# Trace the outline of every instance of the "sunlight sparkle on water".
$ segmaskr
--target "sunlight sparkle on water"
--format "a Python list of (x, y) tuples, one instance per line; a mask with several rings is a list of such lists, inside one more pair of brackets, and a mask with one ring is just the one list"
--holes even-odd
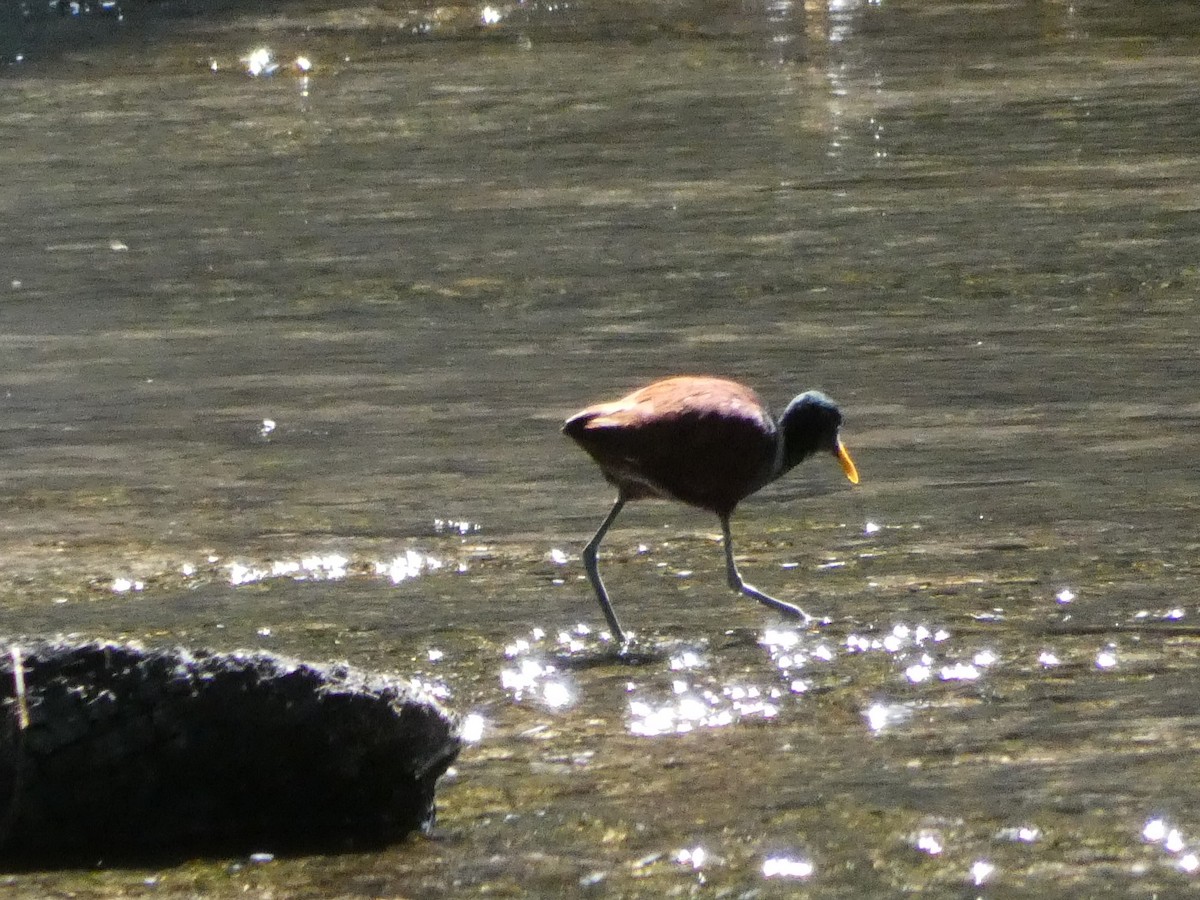
[(511, 693), (514, 700), (519, 701), (529, 698), (539, 701), (549, 708), (558, 709), (571, 705), (575, 698), (574, 691), (568, 682), (560, 676), (553, 665), (545, 664), (533, 659), (525, 658), (514, 668), (508, 668), (501, 671), (501, 686)]
[(1069, 588), (1062, 588), (1055, 596), (1056, 601), (1061, 604), (1069, 604), (1078, 596)]
[(1142, 839), (1148, 843), (1159, 844), (1166, 853), (1179, 855), (1174, 865), (1184, 873), (1193, 874), (1200, 870), (1200, 856), (1194, 851), (1188, 849), (1188, 843), (1181, 830), (1170, 825), (1164, 818), (1155, 816), (1144, 823), (1141, 833)]
[(427, 694), (440, 700), (448, 700), (452, 696), (452, 692), (449, 687), (444, 682), (436, 681), (431, 681), (417, 677), (409, 678), (409, 682), (414, 692)]
[(799, 648), (800, 636), (797, 631), (788, 629), (768, 629), (764, 634), (760, 643), (767, 649), (773, 661), (780, 669), (785, 670), (795, 667), (802, 667), (809, 661), (809, 655)]
[(797, 631), (789, 629), (768, 629), (764, 634), (761, 644), (771, 649), (784, 649), (794, 647), (799, 641), (799, 635)]
[(442, 568), (444, 564), (440, 559), (410, 549), (395, 557), (390, 561), (377, 561), (374, 566), (376, 574), (386, 575), (393, 584), (397, 584), (401, 582)]
[(707, 857), (707, 854), (703, 847), (696, 846), (695, 848), (678, 850), (674, 855), (674, 859), (678, 864), (690, 866), (694, 869), (698, 869), (703, 866)]
[(501, 21), (502, 15), (500, 11), (491, 6), (485, 6), (481, 12), (480, 19), (481, 23), (485, 25), (495, 25)]
[(683, 669), (690, 669), (698, 667), (703, 664), (700, 656), (697, 652), (690, 650), (686, 650), (670, 658), (669, 663), (670, 670), (677, 671)]
[(927, 854), (936, 856), (942, 853), (944, 849), (944, 842), (940, 832), (933, 829), (923, 829), (916, 834), (913, 846), (918, 850)]
[(638, 698), (631, 699), (628, 706), (630, 718), (629, 729), (632, 734), (647, 737), (687, 733), (700, 728), (717, 728), (729, 726), (744, 718), (753, 717), (769, 719), (778, 715), (782, 689), (775, 687), (764, 689), (757, 686), (727, 685), (718, 690), (693, 686), (685, 679), (674, 679), (670, 687), (672, 698), (659, 702)]
[(507, 645), (504, 652), (506, 657), (511, 658), (515, 657), (531, 649), (531, 644), (529, 640), (521, 638)]
[(762, 870), (764, 878), (786, 878), (801, 879), (810, 877), (815, 871), (814, 865), (810, 860), (787, 857), (769, 857), (763, 861)]
[(348, 558), (338, 554), (306, 556), (299, 560), (274, 560), (266, 567), (258, 567), (238, 562), (228, 564), (229, 582), (235, 586), (257, 582), (270, 578), (288, 577), (297, 580), (339, 580), (347, 577)]
[(889, 728), (902, 723), (910, 719), (912, 715), (912, 709), (905, 704), (876, 702), (867, 707), (863, 713), (872, 732), (878, 734)]
[(968, 681), (979, 679), (981, 673), (975, 665), (959, 662), (951, 665), (943, 666), (939, 672), (939, 677), (944, 681), (953, 681), (957, 680)]
[(273, 59), (271, 51), (265, 47), (259, 47), (243, 58), (248, 73), (255, 77), (274, 74), (278, 70), (279, 66)]
[(881, 530), (881, 526), (873, 521), (869, 521), (865, 523), (864, 530), (864, 535), (871, 535), (876, 533)]
[(1042, 835), (1040, 828), (1028, 825), (1002, 828), (996, 834), (997, 839), (1025, 843), (1034, 843), (1041, 839)]
[(1104, 670), (1113, 668), (1117, 666), (1119, 661), (1114, 648), (1109, 647), (1097, 653), (1095, 660), (1095, 664), (1096, 668)]
[(975, 886), (980, 886), (986, 882), (995, 872), (995, 866), (990, 862), (983, 860), (976, 860), (971, 867), (971, 875)]
[(126, 593), (131, 591), (138, 592), (144, 590), (144, 582), (138, 580), (134, 580), (122, 577), (114, 579), (111, 586), (111, 590), (115, 593)]
[(434, 518), (434, 527), (435, 533), (441, 534), (447, 532), (456, 532), (460, 535), (464, 536), (480, 532), (483, 527), (478, 523), (465, 520), (459, 520)]
[(1060, 664), (1060, 659), (1053, 651), (1045, 650), (1040, 653), (1037, 659), (1038, 663), (1044, 667), (1049, 668)]
[(347, 573), (348, 558), (339, 554), (329, 554), (325, 555), (314, 555), (301, 558), (300, 567), (307, 577), (334, 580), (345, 578)]
[(556, 681), (548, 681), (543, 685), (542, 696), (543, 701), (552, 708), (561, 708), (569, 705), (574, 698), (570, 688), (562, 682)]
[(575, 653), (580, 652), (586, 648), (586, 642), (565, 630), (558, 633), (556, 641), (560, 648), (568, 652)]
[(923, 624), (913, 625), (898, 623), (893, 626), (889, 632), (881, 637), (855, 633), (849, 634), (844, 642), (848, 651), (858, 653), (881, 650), (891, 654), (897, 654), (920, 646), (931, 640), (941, 642), (949, 638), (949, 632), (944, 629), (933, 631)]
[(484, 717), (479, 714), (472, 713), (465, 716), (460, 725), (460, 735), (463, 741), (467, 743), (477, 743), (481, 741), (486, 727), (486, 721)]
[(931, 658), (927, 654), (922, 656), (921, 662), (909, 666), (905, 669), (904, 674), (905, 678), (911, 683), (916, 684), (928, 681), (932, 676)]

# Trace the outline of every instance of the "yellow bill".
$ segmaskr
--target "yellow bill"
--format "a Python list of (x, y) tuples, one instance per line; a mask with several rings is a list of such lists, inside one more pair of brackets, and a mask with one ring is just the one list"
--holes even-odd
[(856, 484), (860, 481), (856, 466), (843, 443), (839, 440), (837, 444), (836, 454), (840, 464), (846, 476), (851, 483)]

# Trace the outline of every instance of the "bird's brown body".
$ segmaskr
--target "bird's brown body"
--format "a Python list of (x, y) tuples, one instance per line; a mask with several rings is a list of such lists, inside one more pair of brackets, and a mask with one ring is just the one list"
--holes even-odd
[(583, 552), (584, 565), (616, 641), (626, 640), (598, 572), (598, 546), (625, 502), (652, 497), (672, 499), (716, 513), (721, 520), (729, 581), (730, 587), (788, 615), (809, 618), (801, 609), (772, 597), (743, 582), (734, 561), (728, 520), (738, 503), (812, 454), (826, 450), (837, 457), (850, 481), (857, 483), (858, 474), (838, 435), (842, 414), (827, 396), (814, 391), (796, 396), (777, 423), (752, 389), (731, 380), (699, 376), (678, 376), (654, 382), (618, 400), (591, 406), (568, 418), (562, 429), (596, 461), (605, 477), (619, 493), (612, 509)]
[(771, 481), (778, 454), (777, 426), (753, 390), (735, 382), (716, 378), (680, 377), (661, 380), (631, 393), (623, 399), (586, 408), (567, 420), (563, 430), (597, 462), (606, 478), (629, 500), (653, 497), (677, 500), (724, 516), (732, 512), (738, 502)]

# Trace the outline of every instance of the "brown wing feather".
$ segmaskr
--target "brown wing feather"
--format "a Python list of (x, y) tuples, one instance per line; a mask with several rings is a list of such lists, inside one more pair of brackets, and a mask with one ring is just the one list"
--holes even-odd
[(722, 514), (731, 512), (736, 503), (768, 481), (775, 457), (776, 426), (752, 390), (735, 382), (712, 378), (682, 377), (660, 380), (619, 400), (587, 408), (568, 420), (563, 429), (595, 459), (607, 478), (633, 499), (645, 496), (669, 497)]

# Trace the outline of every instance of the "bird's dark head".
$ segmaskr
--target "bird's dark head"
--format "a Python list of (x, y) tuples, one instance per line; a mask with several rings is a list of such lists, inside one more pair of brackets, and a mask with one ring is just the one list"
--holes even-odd
[(784, 441), (784, 469), (790, 469), (808, 457), (822, 451), (828, 452), (837, 457), (848, 479), (853, 483), (858, 483), (858, 475), (854, 464), (839, 437), (839, 430), (842, 423), (842, 414), (836, 403), (821, 391), (811, 390), (796, 396), (788, 405), (780, 419), (779, 425)]

